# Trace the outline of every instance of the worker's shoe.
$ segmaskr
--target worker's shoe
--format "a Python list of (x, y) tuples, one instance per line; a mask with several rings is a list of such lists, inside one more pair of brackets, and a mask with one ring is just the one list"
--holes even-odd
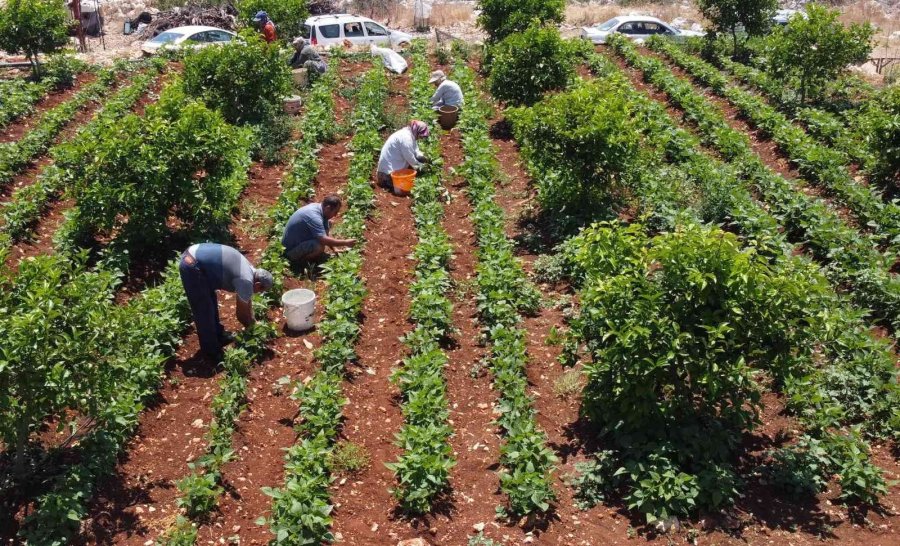
[(214, 366), (218, 366), (224, 362), (224, 352), (220, 350), (215, 352), (204, 352), (203, 355), (207, 362)]
[(221, 345), (227, 345), (233, 343), (237, 337), (231, 332), (227, 331), (223, 331), (219, 334), (218, 338)]

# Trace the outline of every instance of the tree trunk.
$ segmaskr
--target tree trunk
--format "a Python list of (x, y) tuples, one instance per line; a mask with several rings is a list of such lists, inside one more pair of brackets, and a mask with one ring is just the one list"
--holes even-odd
[(29, 433), (28, 420), (22, 417), (17, 427), (16, 446), (14, 470), (16, 476), (20, 478), (24, 476), (25, 466), (25, 450)]

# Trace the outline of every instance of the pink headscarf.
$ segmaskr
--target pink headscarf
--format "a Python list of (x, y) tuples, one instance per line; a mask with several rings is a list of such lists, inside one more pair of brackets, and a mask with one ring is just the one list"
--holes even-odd
[(430, 134), (427, 124), (422, 121), (416, 120), (412, 120), (409, 125), (409, 127), (414, 135), (417, 139), (422, 138), (428, 138)]

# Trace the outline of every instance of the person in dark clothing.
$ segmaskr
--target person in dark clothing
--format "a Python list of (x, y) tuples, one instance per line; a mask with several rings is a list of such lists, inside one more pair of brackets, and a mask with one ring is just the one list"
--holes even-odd
[(293, 45), (295, 52), (290, 61), (291, 68), (306, 68), (311, 78), (316, 74), (324, 74), (327, 70), (327, 65), (322, 59), (318, 52), (301, 37), (293, 40)]
[(329, 220), (335, 217), (341, 209), (342, 203), (340, 198), (336, 195), (329, 195), (320, 203), (311, 203), (302, 207), (293, 213), (288, 222), (283, 233), (282, 241), (287, 258), (292, 261), (311, 261), (323, 257), (326, 247), (338, 248), (343, 247), (350, 247), (356, 244), (356, 239), (338, 239), (329, 236), (330, 227)]
[(223, 290), (236, 293), (236, 316), (245, 328), (255, 323), (251, 302), (253, 294), (262, 292), (271, 288), (273, 281), (271, 274), (265, 270), (253, 268), (249, 261), (237, 250), (229, 246), (212, 243), (194, 244), (183, 253), (179, 266), (180, 277), (192, 312), (202, 352), (213, 361), (218, 362), (222, 359), (222, 345), (233, 339), (220, 323), (216, 290)]

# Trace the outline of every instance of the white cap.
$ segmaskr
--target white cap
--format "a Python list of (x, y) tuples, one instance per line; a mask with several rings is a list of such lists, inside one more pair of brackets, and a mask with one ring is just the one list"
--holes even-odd
[(431, 84), (445, 80), (446, 76), (444, 72), (440, 70), (435, 70), (437, 71), (432, 72), (429, 82)]

